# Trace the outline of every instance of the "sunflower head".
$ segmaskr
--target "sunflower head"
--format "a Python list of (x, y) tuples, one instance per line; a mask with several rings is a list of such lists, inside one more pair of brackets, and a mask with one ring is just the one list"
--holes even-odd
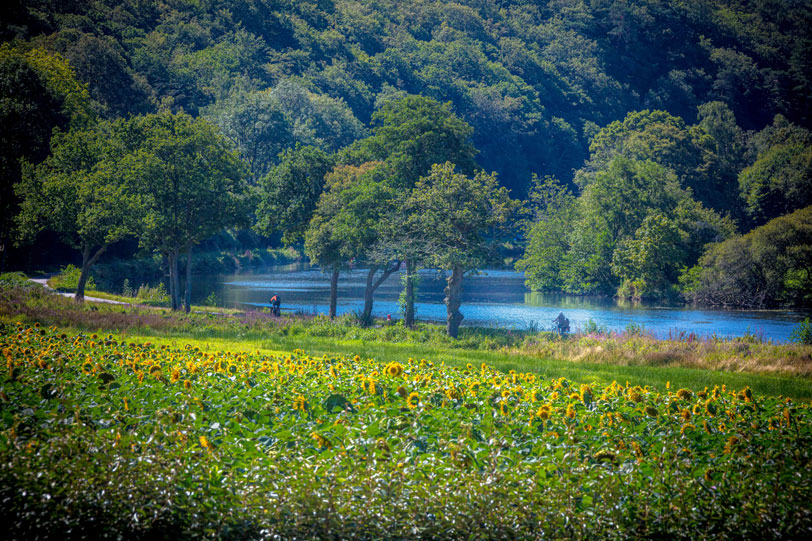
[(395, 362), (391, 362), (386, 366), (385, 371), (386, 374), (392, 377), (398, 377), (404, 372), (404, 367), (399, 363)]
[(416, 408), (419, 404), (420, 400), (419, 395), (417, 392), (412, 392), (412, 393), (408, 395), (406, 402), (408, 407), (412, 409)]

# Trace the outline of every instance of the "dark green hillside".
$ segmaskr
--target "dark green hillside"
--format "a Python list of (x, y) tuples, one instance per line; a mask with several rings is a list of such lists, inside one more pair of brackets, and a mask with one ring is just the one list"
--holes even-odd
[(812, 120), (809, 107), (812, 9), (809, 2), (741, 1), (645, 2), (506, 1), (484, 0), (394, 2), (390, 1), (171, 1), (167, 2), (119, 1), (64, 2), (60, 0), (22, 2), (4, 12), (1, 34), (5, 40), (18, 38), (67, 56), (104, 116), (150, 112), (161, 106), (196, 114), (214, 103), (221, 119), (223, 104), (235, 104), (234, 93), (248, 94), (284, 84), (322, 97), (322, 103), (308, 112), (287, 108), (304, 141), (319, 140), (317, 122), (325, 107), (346, 108), (364, 125), (381, 103), (407, 92), (452, 102), (455, 112), (472, 125), (481, 167), (499, 172), (502, 183), (524, 192), (532, 172), (569, 179), (585, 158), (589, 140), (597, 128), (639, 109), (662, 109), (693, 123), (698, 105), (718, 99), (729, 106), (744, 129), (762, 129), (778, 113), (807, 128)]

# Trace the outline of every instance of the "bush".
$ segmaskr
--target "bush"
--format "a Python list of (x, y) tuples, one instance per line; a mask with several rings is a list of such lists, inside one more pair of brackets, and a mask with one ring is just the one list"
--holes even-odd
[(153, 288), (147, 284), (144, 284), (140, 286), (135, 296), (138, 300), (146, 304), (156, 304), (161, 305), (169, 302), (168, 294), (163, 283), (162, 282)]
[(790, 340), (801, 344), (812, 345), (812, 320), (808, 317), (799, 323), (799, 324), (792, 332), (790, 336)]
[(608, 332), (606, 326), (597, 324), (591, 317), (585, 324), (583, 330), (583, 334), (605, 334)]
[[(61, 269), (60, 273), (49, 279), (48, 283), (50, 287), (58, 291), (74, 292), (77, 288), (82, 270), (70, 264)], [(92, 276), (89, 276), (85, 285), (85, 290), (96, 290), (96, 284)]]

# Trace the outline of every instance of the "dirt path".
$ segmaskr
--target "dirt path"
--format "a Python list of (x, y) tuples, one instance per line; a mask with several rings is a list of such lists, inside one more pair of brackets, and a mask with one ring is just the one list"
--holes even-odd
[[(125, 302), (106, 299), (89, 296), (85, 296), (84, 299), (85, 301), (105, 303), (111, 304), (126, 305), (131, 304)], [(29, 280), (36, 283), (40, 284), (47, 289), (52, 289), (48, 287), (47, 282), (48, 278), (30, 278)], [(75, 297), (75, 293), (59, 292), (55, 292), (61, 295), (71, 298)]]

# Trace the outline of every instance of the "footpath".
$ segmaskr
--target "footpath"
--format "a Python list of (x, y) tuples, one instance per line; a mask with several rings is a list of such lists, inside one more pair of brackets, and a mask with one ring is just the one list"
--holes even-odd
[[(37, 283), (42, 285), (42, 286), (63, 296), (74, 298), (76, 293), (60, 292), (56, 291), (47, 286), (47, 282), (48, 278), (30, 278), (29, 280)], [(89, 296), (85, 296), (84, 299), (85, 301), (105, 303), (111, 304), (126, 305), (131, 304), (125, 302), (112, 300)]]

